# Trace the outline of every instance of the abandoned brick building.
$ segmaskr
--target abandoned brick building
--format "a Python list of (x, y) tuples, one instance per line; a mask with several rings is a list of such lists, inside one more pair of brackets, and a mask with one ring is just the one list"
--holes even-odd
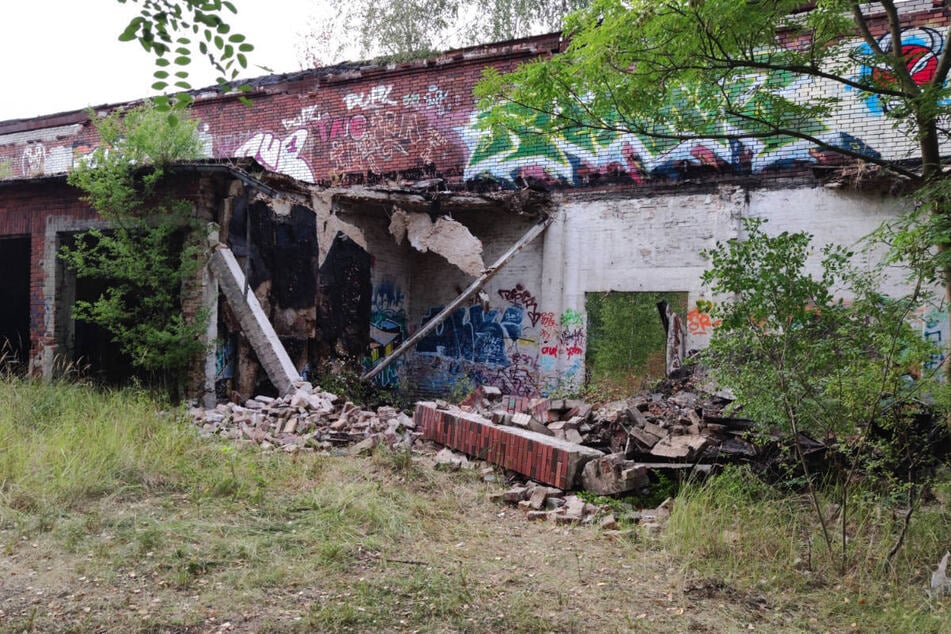
[[(560, 36), (550, 35), (454, 51), (423, 60), (388, 66), (348, 64), (252, 80), (251, 106), (217, 90), (197, 91), (191, 115), (197, 119), (208, 160), (183, 166), (172, 176), (221, 228), (218, 237), (250, 277), (248, 283), (286, 351), (291, 370), (306, 374), (316, 361), (329, 355), (355, 359), (363, 371), (379, 365), (447, 305), (450, 314), (374, 378), (384, 385), (400, 385), (419, 394), (445, 393), (476, 384), (492, 384), (511, 394), (534, 395), (577, 385), (584, 377), (589, 349), (612, 345), (609, 332), (590, 329), (591, 306), (598, 298), (664, 292), (686, 309), (687, 348), (702, 347), (715, 326), (696, 307), (698, 300), (716, 301), (701, 284), (702, 251), (739, 234), (741, 218), (766, 217), (774, 230), (808, 230), (820, 241), (854, 242), (902, 210), (902, 201), (887, 194), (830, 188), (825, 176), (838, 157), (799, 141), (768, 149), (759, 141), (685, 143), (655, 154), (633, 135), (617, 133), (586, 146), (560, 135), (544, 140), (516, 133), (499, 142), (480, 129), (473, 88), (487, 64), (503, 70), (560, 48)], [(57, 361), (82, 357), (109, 367), (107, 339), (71, 317), (71, 302), (97, 291), (72, 277), (55, 255), (60, 245), (78, 232), (102, 223), (65, 181), (66, 172), (99, 142), (87, 111), (78, 111), (0, 123), (0, 306), (0, 335), (34, 374), (53, 375)], [(914, 141), (895, 131), (878, 102), (851, 92), (825, 124), (825, 142), (890, 157), (913, 155)], [(246, 394), (262, 378), (242, 327), (221, 310), (209, 326), (208, 340), (216, 342), (206, 362), (206, 386), (225, 377)], [(944, 3), (906, 2), (905, 39), (935, 57), (946, 44), (935, 26), (949, 23)], [(924, 307), (918, 317), (924, 336), (937, 340), (948, 338), (944, 307)], [(489, 268), (493, 274), (480, 295), (470, 294), (453, 304)], [(207, 275), (204, 301), (213, 309), (218, 303), (215, 275)], [(797, 87), (812, 94), (844, 88), (812, 82)], [(95, 108), (98, 115), (117, 106)]]

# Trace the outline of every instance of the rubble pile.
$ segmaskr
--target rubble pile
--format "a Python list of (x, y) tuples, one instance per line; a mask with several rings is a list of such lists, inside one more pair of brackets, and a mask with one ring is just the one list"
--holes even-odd
[(298, 451), (326, 451), (347, 446), (352, 454), (371, 449), (378, 444), (385, 444), (394, 449), (409, 449), (418, 437), (412, 417), (392, 407), (381, 406), (375, 410), (364, 410), (350, 401), (342, 402), (336, 395), (323, 391), (307, 382), (300, 382), (288, 396), (280, 397), (256, 396), (243, 404), (227, 403), (219, 404), (213, 409), (193, 408), (191, 413), (203, 436), (218, 436), (240, 442), (256, 444), (265, 449), (280, 449), (290, 453)]
[(680, 378), (664, 380), (656, 391), (642, 391), (628, 398), (596, 407), (577, 399), (530, 399), (502, 395), (496, 388), (480, 386), (459, 407), (488, 418), (497, 424), (518, 427), (598, 449), (614, 456), (615, 464), (624, 459), (655, 462), (694, 464), (713, 462), (723, 458), (750, 459), (757, 455), (756, 447), (742, 438), (753, 425), (747, 420), (723, 416), (723, 410), (732, 400), (732, 396), (709, 382), (703, 373), (687, 370)]
[(638, 524), (643, 528), (650, 531), (658, 531), (670, 516), (674, 502), (672, 498), (667, 498), (655, 509), (636, 509), (629, 505), (619, 504), (614, 506), (589, 502), (577, 495), (570, 494), (558, 489), (529, 481), (529, 482), (511, 487), (507, 491), (493, 495), (491, 499), (496, 502), (512, 504), (524, 512), (527, 519), (534, 521), (551, 521), (557, 524), (596, 524), (605, 531), (616, 531), (622, 521), (632, 524)]

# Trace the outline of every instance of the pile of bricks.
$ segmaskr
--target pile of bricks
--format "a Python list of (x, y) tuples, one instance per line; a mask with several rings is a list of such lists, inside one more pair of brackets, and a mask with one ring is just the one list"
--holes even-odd
[(350, 452), (358, 452), (379, 444), (384, 443), (395, 449), (409, 449), (419, 437), (412, 418), (392, 407), (380, 407), (375, 410), (363, 409), (349, 401), (343, 402), (336, 395), (322, 391), (306, 382), (300, 382), (289, 396), (281, 397), (256, 396), (243, 404), (223, 403), (213, 409), (193, 408), (191, 414), (202, 435), (223, 437), (242, 443), (255, 444), (265, 449), (280, 449), (287, 452), (306, 451), (327, 451), (348, 446)]
[(496, 387), (480, 386), (456, 406), (441, 402), (420, 402), (414, 416), (418, 430), (427, 439), (503, 467), (538, 482), (567, 490), (582, 488), (605, 496), (648, 488), (650, 470), (710, 470), (711, 464), (727, 456), (730, 460), (755, 458), (758, 450), (743, 437), (752, 425), (749, 421), (722, 416), (723, 409), (731, 400), (731, 395), (719, 389), (702, 374), (687, 370), (678, 378), (664, 381), (656, 391), (642, 391), (629, 398), (596, 407), (577, 399), (529, 398), (502, 394)]

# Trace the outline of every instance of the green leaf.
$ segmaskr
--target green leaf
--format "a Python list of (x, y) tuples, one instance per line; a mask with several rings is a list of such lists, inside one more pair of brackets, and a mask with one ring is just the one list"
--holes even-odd
[(168, 83), (163, 81), (155, 81), (151, 86), (152, 89), (156, 91), (161, 91), (168, 87)]
[(122, 42), (127, 42), (136, 39), (139, 28), (142, 22), (142, 18), (137, 17), (132, 19), (123, 32), (119, 35), (118, 40)]
[(191, 59), (186, 56), (179, 56), (174, 59), (174, 64), (181, 66), (186, 66), (191, 63)]

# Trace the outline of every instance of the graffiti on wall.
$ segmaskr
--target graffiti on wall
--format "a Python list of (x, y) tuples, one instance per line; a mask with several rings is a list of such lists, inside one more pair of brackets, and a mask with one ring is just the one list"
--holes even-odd
[[(543, 392), (541, 383), (544, 336), (550, 337), (557, 360), (560, 330), (556, 328), (546, 331), (546, 320), (555, 321), (539, 310), (538, 300), (522, 283), (513, 287), (498, 290), (499, 305), (486, 307), (479, 303), (459, 308), (417, 344), (413, 372), (425, 390), (448, 393), (456, 386), (494, 385), (507, 394), (535, 396)], [(440, 311), (443, 307), (432, 307), (421, 321), (422, 325)], [(577, 335), (569, 335), (565, 341), (578, 341)]]
[[(713, 112), (699, 112), (710, 123), (712, 139), (682, 142), (611, 130), (558, 129), (542, 112), (528, 118), (528, 124), (517, 131), (482, 129), (479, 124), (486, 116), (476, 108), (470, 89), (477, 75), (467, 69), (434, 67), (423, 83), (406, 84), (394, 74), (392, 82), (353, 82), (342, 90), (321, 90), (294, 111), (276, 105), (282, 97), (275, 95), (272, 119), (263, 119), (255, 129), (244, 130), (230, 123), (201, 125), (204, 152), (220, 157), (254, 156), (268, 168), (310, 182), (425, 168), (471, 181), (489, 180), (508, 187), (538, 180), (557, 186), (583, 186), (603, 182), (646, 183), (654, 179), (672, 180), (707, 175), (746, 175), (819, 165), (837, 160), (837, 153), (818, 149), (807, 141), (788, 138), (757, 138), (740, 120), (724, 121)], [(880, 118), (894, 106), (880, 97), (836, 87), (822, 87), (818, 92), (843, 99), (841, 112), (806, 121), (806, 129), (829, 146), (875, 157), (883, 147), (894, 153), (909, 143)], [(910, 26), (903, 29), (899, 45), (887, 33), (879, 38), (878, 46), (887, 52), (900, 45), (911, 77), (921, 86), (933, 78), (946, 43), (941, 30), (927, 26)], [(31, 143), (6, 146), (0, 158), (10, 162), (16, 176), (62, 173), (73, 166), (68, 145)], [(760, 76), (740, 77), (730, 89), (736, 93), (736, 107), (744, 112), (770, 106), (755, 89), (765, 83), (775, 92), (813, 97), (817, 92), (809, 81), (790, 73), (776, 72)], [(867, 45), (856, 40), (852, 54), (859, 81), (888, 84), (892, 79), (887, 68), (876, 63)], [(241, 121), (248, 118), (236, 110), (214, 120)], [(204, 106), (200, 99), (193, 110), (200, 115)], [(219, 111), (222, 104), (214, 103), (206, 107)]]
[[(385, 279), (374, 288), (371, 302), (370, 325), (370, 344), (369, 353), (364, 362), (365, 370), (371, 369), (391, 354), (403, 343), (406, 333), (406, 323), (404, 293), (393, 280)], [(385, 369), (374, 378), (381, 387), (396, 387), (399, 383), (400, 359), (385, 368)]]
[[(902, 29), (900, 46), (902, 54), (905, 58), (908, 72), (915, 84), (921, 86), (932, 81), (938, 68), (938, 63), (945, 44), (944, 37), (940, 31), (929, 27), (912, 27)], [(886, 65), (872, 63), (861, 65), (859, 72), (859, 82), (880, 86), (888, 86), (898, 82)], [(867, 94), (863, 99), (870, 112), (877, 115), (885, 115), (894, 105), (886, 96)], [(886, 54), (891, 53), (896, 47), (889, 32), (877, 40), (878, 47)], [(869, 44), (862, 44), (857, 51), (860, 58), (870, 59), (876, 57)]]
[(314, 174), (307, 162), (301, 155), (304, 151), (309, 132), (305, 129), (298, 129), (282, 138), (270, 132), (260, 132), (255, 134), (242, 144), (234, 151), (233, 156), (237, 157), (248, 156), (257, 160), (260, 164), (273, 171), (285, 174), (306, 182), (315, 182)]
[(687, 328), (690, 335), (697, 336), (707, 336), (712, 335), (714, 328), (720, 325), (721, 320), (713, 318), (711, 315), (714, 305), (710, 300), (699, 299), (691, 309), (687, 313), (686, 318)]
[(941, 366), (945, 360), (948, 350), (949, 340), (951, 340), (951, 330), (949, 330), (948, 312), (946, 308), (930, 305), (925, 305), (915, 310), (908, 320), (914, 329), (928, 342), (934, 344), (935, 349), (930, 358), (925, 364), (926, 369), (933, 370)]
[[(744, 175), (759, 174), (834, 162), (840, 159), (834, 149), (842, 149), (872, 157), (880, 157), (880, 153), (860, 139), (848, 133), (829, 129), (827, 122), (816, 120), (809, 123), (811, 133), (831, 150), (821, 149), (808, 141), (789, 138), (734, 138), (722, 141), (711, 139), (677, 142), (613, 130), (590, 130), (563, 128), (552, 125), (549, 115), (518, 113), (531, 122), (517, 131), (498, 128), (485, 130), (480, 127), (481, 113), (472, 113), (468, 126), (460, 130), (468, 149), (468, 159), (465, 169), (465, 179), (488, 179), (504, 183), (519, 184), (535, 180), (563, 186), (583, 186), (602, 181), (624, 181), (642, 184), (651, 179), (677, 180), (687, 177), (709, 175)], [(711, 130), (711, 134), (727, 136), (738, 132), (732, 123), (719, 121), (720, 131)], [(758, 105), (752, 102), (749, 107), (754, 110)], [(508, 105), (517, 112), (520, 106)]]

